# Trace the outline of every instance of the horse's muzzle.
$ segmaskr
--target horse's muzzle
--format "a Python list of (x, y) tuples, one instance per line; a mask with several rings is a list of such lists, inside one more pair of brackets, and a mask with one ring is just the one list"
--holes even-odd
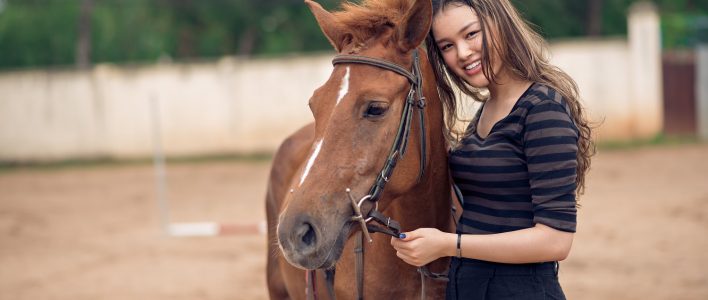
[(286, 219), (282, 219), (278, 226), (278, 240), (285, 257), (289, 262), (295, 266), (306, 269), (314, 269), (323, 263), (318, 252), (321, 233), (320, 235), (317, 225), (311, 217), (306, 215), (301, 215), (291, 219), (291, 223)]
[(277, 234), (280, 246), (285, 258), (290, 264), (303, 269), (317, 269), (333, 267), (341, 255), (344, 243), (346, 241), (351, 229), (351, 222), (335, 223), (339, 225), (325, 225), (321, 224), (321, 220), (317, 220), (308, 215), (304, 214), (291, 218), (281, 218), (278, 225)]

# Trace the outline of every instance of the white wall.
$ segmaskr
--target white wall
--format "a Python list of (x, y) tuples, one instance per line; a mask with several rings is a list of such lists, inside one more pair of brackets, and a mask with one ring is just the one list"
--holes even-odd
[(702, 44), (697, 47), (696, 52), (697, 61), (696, 76), (697, 80), (696, 89), (697, 102), (696, 109), (696, 117), (698, 124), (698, 134), (701, 139), (708, 142), (708, 44)]
[(232, 152), (272, 151), (289, 132), (311, 119), (307, 103), (312, 91), (326, 80), (331, 70), (328, 55), (248, 61), (230, 58), (208, 63), (158, 65), (131, 67), (100, 65), (89, 71), (27, 71), (0, 73), (0, 160), (39, 160), (102, 156), (119, 157), (149, 156), (152, 150), (151, 100), (158, 106), (164, 148), (168, 155), (189, 155)]
[[(167, 155), (197, 155), (240, 152), (273, 151), (288, 134), (311, 120), (307, 103), (312, 92), (326, 81), (332, 69), (331, 62), (333, 52), (317, 55), (249, 60), (226, 58), (214, 62), (136, 66), (99, 65), (88, 71), (65, 70), (61, 71), (30, 70), (0, 73), (0, 160), (47, 160), (94, 157), (144, 157), (152, 155), (153, 143), (151, 109), (152, 100), (158, 107), (163, 146)], [(600, 140), (651, 137), (661, 131), (661, 85), (655, 83), (661, 76), (657, 35), (658, 19), (651, 16), (656, 10), (643, 6), (636, 10), (640, 16), (632, 18), (640, 25), (631, 25), (629, 42), (623, 39), (564, 41), (551, 44), (552, 61), (576, 79), (590, 117), (602, 125), (597, 132)]]
[(636, 116), (636, 111), (632, 110), (633, 105), (631, 88), (629, 82), (631, 71), (629, 67), (629, 50), (626, 42), (621, 40), (590, 40), (586, 41), (571, 41), (552, 44), (553, 63), (565, 71), (577, 82), (583, 103), (588, 116), (598, 128), (596, 132), (598, 139), (609, 140), (644, 137), (633, 131), (635, 123), (648, 121), (647, 118)]

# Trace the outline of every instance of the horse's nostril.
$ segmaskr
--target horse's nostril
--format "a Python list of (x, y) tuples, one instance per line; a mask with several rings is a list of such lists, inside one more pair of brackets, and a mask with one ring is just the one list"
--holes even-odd
[(305, 228), (305, 231), (301, 238), (302, 241), (305, 246), (309, 246), (313, 245), (316, 239), (315, 231), (309, 223), (304, 223), (306, 224), (303, 224)]

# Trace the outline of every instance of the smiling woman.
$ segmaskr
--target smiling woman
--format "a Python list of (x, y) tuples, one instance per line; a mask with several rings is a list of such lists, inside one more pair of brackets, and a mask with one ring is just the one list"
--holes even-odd
[[(435, 38), (435, 42), (441, 53), (445, 63), (452, 72), (464, 80), (470, 85), (476, 88), (483, 88), (489, 85), (486, 75), (482, 75), (483, 43), (484, 41), (479, 18), (475, 11), (462, 6), (452, 6), (439, 12), (440, 16), (434, 20), (432, 33)], [(484, 65), (484, 66), (490, 69), (484, 71), (487, 74), (499, 74), (501, 63), (496, 56), (494, 61)], [(492, 51), (492, 56), (497, 52)]]
[[(446, 298), (452, 299), (561, 299), (565, 297), (557, 279), (558, 262), (566, 258), (570, 250), (576, 228), (576, 192), (582, 192), (593, 149), (589, 127), (580, 104), (576, 84), (568, 75), (548, 62), (545, 42), (520, 16), (508, 0), (433, 0), (433, 24), (426, 41), (429, 58), (434, 68), (441, 100), (445, 103), (448, 117), (448, 138), (454, 146), (450, 153), (449, 164), (452, 177), (461, 190), (464, 208), (455, 233), (444, 232), (431, 228), (421, 228), (402, 234), (400, 239), (392, 238), (391, 242), (400, 258), (410, 264), (420, 266), (438, 258), (452, 256)], [(483, 104), (464, 132), (454, 132), (456, 101), (452, 85)]]

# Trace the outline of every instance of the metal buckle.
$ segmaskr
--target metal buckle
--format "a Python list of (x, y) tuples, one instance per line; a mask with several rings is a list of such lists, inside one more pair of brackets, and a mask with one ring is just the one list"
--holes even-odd
[[(380, 176), (381, 174), (381, 178), (387, 183), (389, 182), (389, 178), (384, 175), (384, 171), (386, 170), (382, 170)], [(366, 195), (369, 196), (371, 195)]]
[[(372, 195), (367, 195), (363, 197), (362, 197), (357, 204), (357, 205), (361, 211), (361, 207), (364, 202), (364, 201), (368, 200), (372, 198)], [(373, 219), (373, 217), (369, 217), (365, 219), (366, 224), (367, 223)], [(378, 202), (374, 202), (375, 206), (373, 210), (378, 210)]]
[[(370, 236), (369, 230), (365, 224), (373, 218), (364, 219), (363, 215), (361, 211), (361, 206), (365, 200), (371, 199), (371, 195), (367, 195), (360, 199), (358, 203), (354, 200), (351, 194), (351, 189), (347, 188), (346, 192), (351, 202), (352, 207), (354, 211), (354, 215), (350, 219), (351, 221), (358, 222), (365, 237), (370, 244), (374, 241)], [(378, 207), (378, 203), (376, 203), (376, 210)]]

